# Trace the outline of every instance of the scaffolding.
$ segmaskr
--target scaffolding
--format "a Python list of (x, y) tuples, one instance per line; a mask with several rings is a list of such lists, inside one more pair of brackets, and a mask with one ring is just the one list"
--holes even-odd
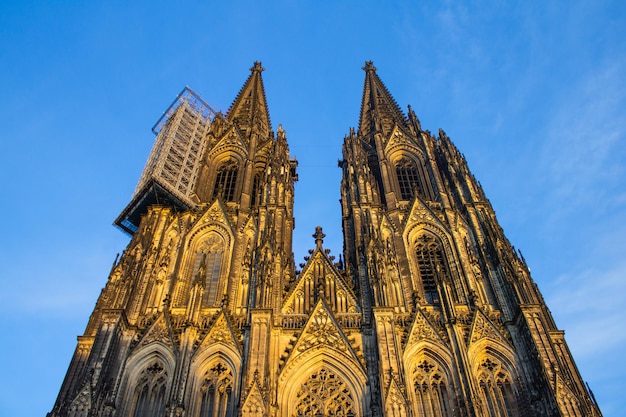
[(170, 205), (177, 209), (188, 209), (193, 207), (195, 203), (192, 197), (206, 144), (206, 138), (212, 120), (217, 112), (189, 87), (185, 87), (151, 130), (157, 135), (156, 140), (133, 195), (131, 201), (114, 223), (123, 230), (131, 234), (137, 230), (141, 216), (151, 204), (161, 204)]

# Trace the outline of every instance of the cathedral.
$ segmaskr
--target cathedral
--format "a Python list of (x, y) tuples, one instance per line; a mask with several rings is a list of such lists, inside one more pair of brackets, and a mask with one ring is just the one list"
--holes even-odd
[(491, 205), (458, 149), (441, 129), (436, 136), (423, 129), (411, 106), (404, 114), (370, 62), (366, 62), (358, 129), (349, 129), (342, 145), (340, 198), (344, 244), (338, 260), (325, 247), (322, 227), (312, 230), (311, 251), (297, 267), (292, 253), (294, 184), (298, 179), (297, 162), (290, 154), (285, 129), (271, 125), (260, 62), (255, 62), (245, 83), (224, 115), (186, 87), (153, 128), (157, 138), (134, 194), (114, 223), (132, 237), (126, 249), (115, 261), (84, 332), (79, 340), (50, 417), (327, 417), (428, 417), (601, 416), (600, 409), (578, 370), (565, 341), (532, 278), (524, 258), (507, 240)]

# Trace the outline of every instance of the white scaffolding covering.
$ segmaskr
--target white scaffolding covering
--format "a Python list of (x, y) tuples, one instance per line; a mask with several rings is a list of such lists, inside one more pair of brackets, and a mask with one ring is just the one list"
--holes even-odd
[(185, 87), (151, 130), (157, 135), (156, 140), (133, 195), (131, 201), (114, 223), (129, 233), (133, 233), (138, 225), (139, 216), (149, 202), (158, 203), (160, 199), (172, 200), (187, 208), (195, 206), (192, 196), (201, 164), (201, 159), (206, 146), (206, 138), (212, 120), (216, 114), (215, 110), (203, 100), (190, 87)]

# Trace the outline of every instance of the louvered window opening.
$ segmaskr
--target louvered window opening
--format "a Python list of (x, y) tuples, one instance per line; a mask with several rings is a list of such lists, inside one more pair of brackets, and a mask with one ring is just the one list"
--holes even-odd
[(412, 160), (402, 158), (396, 165), (396, 170), (401, 198), (403, 200), (412, 200), (420, 190), (419, 187), (419, 177), (417, 168)]
[(235, 196), (235, 189), (237, 178), (238, 169), (237, 165), (233, 160), (221, 166), (218, 170), (215, 185), (215, 194), (221, 198), (225, 202), (233, 201)]

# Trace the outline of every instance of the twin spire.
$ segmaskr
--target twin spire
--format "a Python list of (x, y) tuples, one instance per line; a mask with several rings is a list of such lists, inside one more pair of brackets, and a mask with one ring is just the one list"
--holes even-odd
[(389, 134), (395, 125), (407, 128), (406, 118), (397, 103), (387, 89), (376, 73), (376, 68), (371, 61), (366, 61), (365, 65), (362, 69), (366, 72), (359, 124), (359, 135), (363, 137), (367, 137), (372, 134), (378, 132)]
[[(395, 124), (407, 128), (406, 117), (394, 99), (378, 76), (372, 61), (367, 61), (362, 69), (366, 72), (359, 123), (359, 135), (366, 137), (377, 132), (389, 133)], [(272, 129), (263, 82), (261, 74), (264, 70), (260, 62), (256, 61), (250, 69), (251, 73), (227, 113), (227, 118), (236, 124), (239, 129), (248, 133), (257, 133), (267, 138)]]
[(234, 123), (239, 129), (248, 133), (258, 133), (261, 137), (266, 138), (272, 130), (268, 107), (263, 83), (261, 73), (264, 69), (259, 61), (256, 61), (250, 69), (251, 73), (227, 113), (227, 118)]

